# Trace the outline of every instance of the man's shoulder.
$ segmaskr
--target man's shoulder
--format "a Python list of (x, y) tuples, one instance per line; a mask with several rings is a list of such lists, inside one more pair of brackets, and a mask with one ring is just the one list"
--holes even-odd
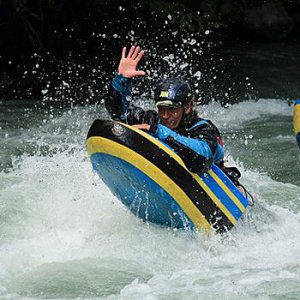
[(207, 127), (216, 127), (211, 120), (197, 116), (198, 117), (195, 117), (191, 123), (190, 130), (193, 129)]
[(219, 129), (217, 127), (213, 122), (209, 119), (198, 117), (197, 120), (195, 120), (192, 126), (190, 126), (189, 130), (190, 132), (199, 133), (208, 133), (213, 134), (220, 135)]

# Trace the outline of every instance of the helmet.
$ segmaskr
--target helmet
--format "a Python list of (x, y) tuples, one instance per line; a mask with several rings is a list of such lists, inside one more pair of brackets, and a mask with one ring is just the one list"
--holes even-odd
[(156, 106), (182, 106), (192, 101), (193, 99), (191, 90), (190, 86), (187, 82), (180, 78), (168, 78), (161, 81), (156, 88), (154, 94), (154, 99), (156, 103)]

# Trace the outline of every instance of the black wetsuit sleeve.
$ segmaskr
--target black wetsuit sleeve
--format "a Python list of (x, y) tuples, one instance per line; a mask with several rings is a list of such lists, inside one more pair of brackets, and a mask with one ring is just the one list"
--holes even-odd
[(157, 112), (153, 110), (145, 110), (139, 107), (134, 106), (132, 102), (131, 83), (132, 79), (126, 78), (119, 74), (116, 74), (113, 80), (112, 85), (109, 89), (109, 94), (107, 99), (105, 102), (105, 106), (108, 112), (112, 119), (124, 122), (130, 125), (139, 124), (145, 123), (150, 125), (152, 129), (150, 129), (154, 131), (157, 126), (159, 118)]
[(219, 130), (208, 120), (203, 121), (205, 122), (199, 122), (199, 125), (196, 124), (196, 126), (192, 127), (189, 134), (191, 138), (202, 140), (206, 142), (210, 148), (213, 155), (216, 153), (218, 145), (220, 139), (220, 135)]
[(118, 92), (111, 86), (109, 89), (108, 94), (108, 96), (105, 102), (105, 106), (110, 116), (113, 120), (121, 121), (123, 117), (121, 104), (122, 102), (122, 95)]
[(151, 131), (157, 130), (156, 129), (159, 119), (157, 112), (153, 110), (147, 110), (147, 111), (139, 107), (131, 106), (127, 109), (126, 114), (126, 120), (129, 125), (138, 124), (149, 124), (151, 128)]
[(207, 125), (204, 124), (195, 128), (192, 134), (197, 136), (200, 138), (204, 139), (209, 145), (216, 158), (216, 163), (222, 170), (231, 180), (235, 185), (239, 185), (239, 179), (241, 175), (240, 171), (235, 167), (226, 167), (224, 164), (223, 157), (224, 153), (223, 148), (223, 143), (221, 138), (220, 133), (216, 126), (210, 121), (206, 119)]

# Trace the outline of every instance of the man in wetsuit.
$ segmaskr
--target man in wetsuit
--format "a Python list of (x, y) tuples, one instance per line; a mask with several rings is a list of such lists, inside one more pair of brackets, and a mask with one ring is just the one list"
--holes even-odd
[(182, 159), (187, 167), (192, 172), (200, 172), (208, 170), (211, 166), (214, 163), (221, 167), (227, 174), (235, 184), (238, 184), (239, 172), (226, 172), (223, 161), (223, 143), (218, 128), (209, 120), (200, 118), (194, 109), (192, 92), (188, 83), (180, 78), (168, 78), (162, 81), (155, 89), (154, 98), (158, 112), (151, 110), (146, 111), (139, 107), (133, 106), (131, 102), (131, 82), (133, 77), (146, 75), (144, 71), (137, 70), (137, 66), (145, 53), (138, 47), (132, 46), (127, 54), (125, 46), (123, 49), (118, 71), (113, 80), (109, 96), (105, 103), (107, 109), (110, 115), (114, 120), (118, 120), (148, 132), (171, 147)]

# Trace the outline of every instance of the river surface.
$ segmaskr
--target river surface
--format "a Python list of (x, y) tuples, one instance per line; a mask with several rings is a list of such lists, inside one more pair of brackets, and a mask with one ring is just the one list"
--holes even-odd
[(258, 101), (250, 100), (231, 105), (225, 108), (214, 102), (197, 108), (201, 115), (209, 118), (218, 125), (223, 134), (228, 164), (238, 166), (242, 173), (242, 183), (247, 186), (256, 200), (244, 223), (223, 237), (170, 229), (142, 222), (129, 212), (110, 192), (93, 171), (85, 147), (85, 140), (89, 127), (95, 118), (108, 118), (102, 105), (79, 106), (71, 108), (59, 109), (38, 105), (31, 101), (9, 101), (0, 103), (0, 299), (11, 299), (181, 299), (300, 299), (300, 152), (293, 135), (292, 115), (293, 107), (283, 100), (259, 99)]

